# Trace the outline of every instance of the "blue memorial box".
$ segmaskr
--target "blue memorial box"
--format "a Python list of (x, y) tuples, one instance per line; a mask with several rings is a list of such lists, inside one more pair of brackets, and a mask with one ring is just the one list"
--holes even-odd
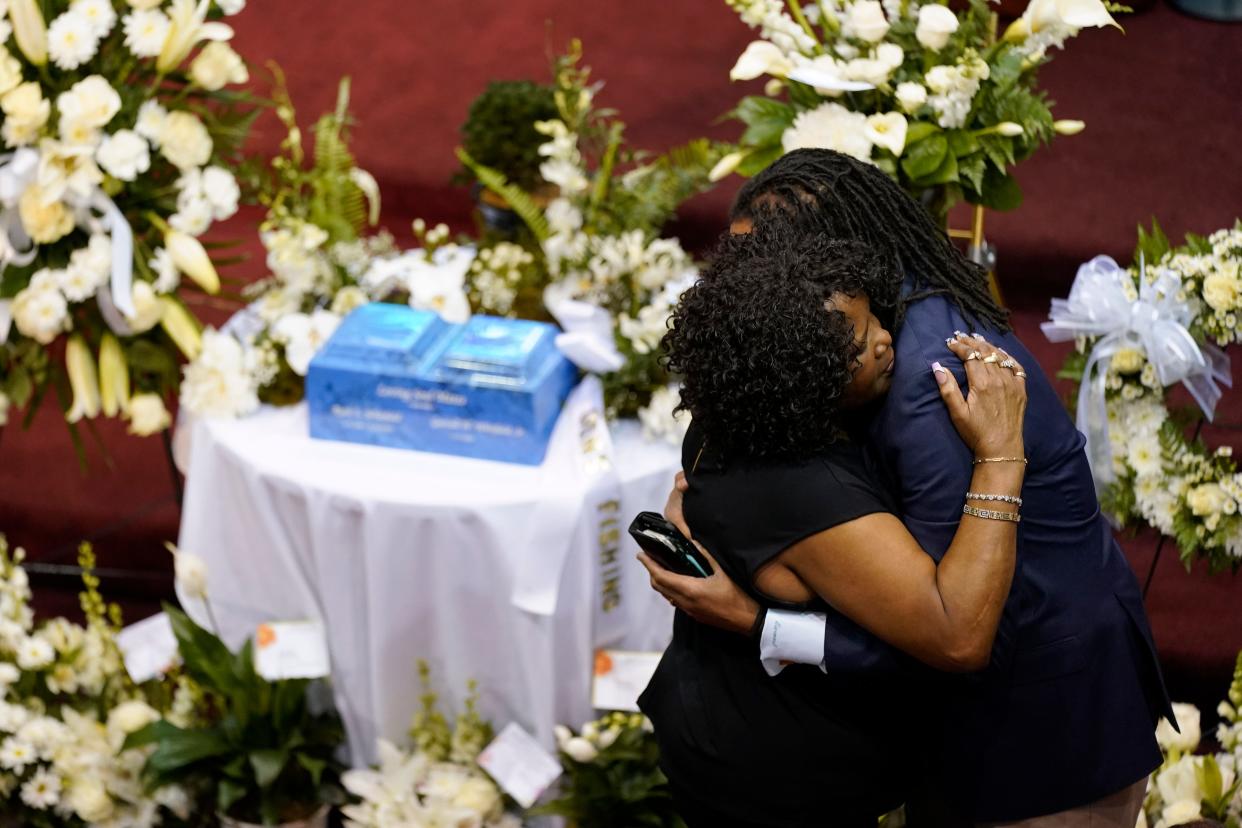
[(433, 313), (400, 305), (373, 303), (352, 312), (312, 361), (305, 381), (312, 437), (450, 454), (531, 465), (541, 464), (561, 406), (577, 379), (577, 369), (555, 349), (556, 327), (544, 323), (476, 316), (461, 325), (450, 325)]

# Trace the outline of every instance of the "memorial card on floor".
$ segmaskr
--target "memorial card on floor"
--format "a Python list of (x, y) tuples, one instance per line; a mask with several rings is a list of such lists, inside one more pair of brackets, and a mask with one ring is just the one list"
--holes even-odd
[(530, 808), (542, 794), (562, 773), (561, 765), (537, 740), (518, 724), (510, 723), (500, 733), (479, 755), (476, 763), (487, 772), (503, 790), (513, 798), (522, 808)]
[(618, 650), (598, 650), (595, 659), (595, 673), (592, 688), (592, 704), (597, 710), (639, 712), (637, 700), (649, 682), (662, 656), (661, 652), (642, 652)]

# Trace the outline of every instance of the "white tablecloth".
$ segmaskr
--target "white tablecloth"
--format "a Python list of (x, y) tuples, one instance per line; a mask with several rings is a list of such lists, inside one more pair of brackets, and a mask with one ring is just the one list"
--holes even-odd
[[(337, 702), (345, 721), (355, 762), (371, 761), (377, 735), (402, 740), (419, 702), (418, 660), (427, 660), (446, 714), (460, 712), (467, 679), (479, 680), (482, 712), (498, 726), (516, 720), (550, 745), (555, 723), (577, 725), (591, 717), (590, 691), (594, 647), (607, 644), (628, 649), (663, 649), (671, 633), (671, 609), (649, 586), (624, 527), (640, 509), (661, 509), (679, 460), (675, 447), (646, 441), (633, 421), (613, 425), (613, 494), (619, 489), (621, 542), (616, 565), (601, 560), (599, 498), (573, 466), (580, 428), (563, 414), (543, 466), (537, 468), (309, 439), (306, 407), (266, 408), (246, 419), (186, 422), (178, 439), (190, 438), (180, 546), (207, 559), (211, 601), (227, 642), (235, 647), (263, 621), (320, 618), (326, 627)], [(604, 615), (601, 592), (616, 597), (615, 584), (603, 585), (601, 574), (618, 566), (620, 604)], [(202, 607), (190, 599), (184, 604), (197, 621), (206, 621)]]

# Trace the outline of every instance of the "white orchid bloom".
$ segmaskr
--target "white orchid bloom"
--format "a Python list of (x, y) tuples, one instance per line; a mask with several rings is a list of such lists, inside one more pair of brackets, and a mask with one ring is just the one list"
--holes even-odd
[(75, 423), (84, 418), (94, 418), (99, 414), (101, 407), (100, 390), (97, 375), (95, 360), (84, 340), (80, 335), (73, 335), (67, 342), (65, 360), (73, 396), (73, 404), (65, 416), (68, 422)]
[(300, 376), (306, 376), (311, 361), (335, 331), (342, 319), (339, 315), (326, 310), (318, 309), (311, 314), (296, 313), (285, 316), (278, 320), (273, 328), (273, 335), (285, 343), (285, 358), (291, 369)]
[(894, 112), (879, 114), (873, 114), (867, 118), (866, 134), (873, 144), (882, 148), (887, 149), (896, 156), (900, 156), (904, 150), (908, 129), (908, 121), (902, 114)]
[(205, 40), (218, 42), (230, 40), (233, 36), (233, 29), (227, 24), (216, 22), (206, 22), (206, 17), (211, 4), (211, 0), (180, 0), (173, 0), (167, 12), (171, 25), (157, 61), (157, 69), (161, 72), (170, 72), (183, 62), (198, 43)]
[(750, 43), (730, 71), (730, 79), (734, 81), (750, 80), (766, 74), (784, 78), (794, 67), (793, 62), (776, 46), (768, 41), (757, 40)]

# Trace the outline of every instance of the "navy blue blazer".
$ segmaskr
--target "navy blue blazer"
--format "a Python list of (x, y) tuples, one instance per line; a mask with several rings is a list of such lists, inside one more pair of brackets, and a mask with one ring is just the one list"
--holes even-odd
[[(1020, 820), (1088, 804), (1141, 779), (1161, 763), (1153, 729), (1160, 716), (1173, 717), (1138, 584), (1099, 507), (1080, 435), (1038, 362), (1013, 334), (978, 331), (1010, 353), (1027, 371), (1028, 406), (1023, 437), (1029, 461), (1023, 489), (1015, 575), (987, 670), (946, 683), (938, 702), (944, 730), (932, 767), (954, 808), (978, 821)], [(881, 471), (900, 500), (905, 525), (927, 553), (939, 561), (956, 531), (972, 471), (971, 454), (954, 429), (930, 369), (935, 360), (952, 371), (965, 391), (965, 369), (944, 342), (956, 330), (971, 330), (954, 304), (938, 295), (913, 303), (895, 340), (896, 362), (893, 386), (869, 427), (870, 447)], [(911, 661), (838, 614), (829, 614), (825, 651), (827, 670), (909, 669)]]

